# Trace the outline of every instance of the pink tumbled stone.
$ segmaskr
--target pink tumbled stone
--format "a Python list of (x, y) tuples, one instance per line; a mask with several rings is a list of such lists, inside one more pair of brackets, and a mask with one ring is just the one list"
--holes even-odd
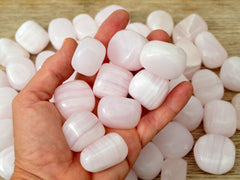
[(22, 90), (26, 85), (32, 78), (35, 75), (36, 71), (35, 66), (31, 60), (26, 58), (22, 58), (15, 58), (8, 63), (6, 67), (6, 71), (8, 79), (9, 82), (12, 87), (17, 90)]
[(220, 72), (220, 77), (223, 82), (225, 88), (226, 88), (233, 91), (240, 92), (240, 57), (232, 57), (228, 59), (227, 59), (222, 66)]
[(90, 87), (85, 81), (79, 80), (74, 80), (61, 85), (55, 90), (54, 94), (55, 104), (60, 112), (63, 116), (67, 120), (73, 113), (81, 111), (91, 111), (94, 109), (95, 103), (95, 98), (93, 93)]
[(168, 79), (174, 79), (181, 75), (184, 71), (186, 66), (186, 55), (184, 51), (180, 48), (174, 45), (173, 44), (155, 40), (156, 41), (151, 41), (147, 43), (146, 44), (143, 48), (140, 55), (140, 62), (145, 69), (163, 78)]
[(44, 51), (43, 51), (37, 55), (35, 62), (36, 70), (38, 71), (42, 66), (45, 61), (51, 56), (55, 54), (55, 52), (48, 50)]
[(204, 115), (203, 123), (205, 132), (209, 134), (219, 134), (224, 136), (229, 137), (233, 136), (236, 130), (237, 116), (236, 111), (233, 105), (230, 103), (226, 101), (220, 100), (214, 100), (205, 104)]
[(130, 170), (130, 171), (127, 176), (124, 180), (138, 180), (137, 176), (133, 170)]
[(236, 110), (237, 116), (237, 129), (240, 130), (240, 93), (236, 94), (232, 99), (232, 103)]
[(212, 33), (205, 31), (200, 33), (199, 33), (195, 39), (195, 43), (201, 55), (201, 56), (204, 66), (211, 69), (217, 68), (221, 66), (227, 58), (228, 56), (227, 52), (217, 39), (215, 37)]
[(128, 30), (121, 30), (116, 33), (109, 42), (107, 52), (109, 60), (114, 64), (122, 67), (127, 69), (131, 71), (135, 71), (140, 69), (143, 67), (142, 66), (139, 59), (140, 53), (143, 47), (147, 42), (147, 39), (143, 37), (143, 36), (136, 32)]
[(77, 39), (77, 36), (74, 28), (72, 24), (68, 19), (64, 18), (59, 18), (52, 20), (49, 24), (48, 29), (49, 37), (51, 42), (55, 49), (59, 50), (61, 47), (63, 43), (66, 38), (70, 38)]
[(5, 149), (0, 152), (0, 176), (7, 180), (10, 179), (11, 179), (13, 172), (14, 172), (15, 160), (14, 146), (13, 145)]
[(182, 110), (178, 114), (173, 120), (181, 124), (185, 127), (190, 131), (192, 131), (196, 129), (200, 124), (202, 120), (204, 111), (201, 103), (196, 97), (192, 96), (189, 100), (188, 102)]
[(62, 83), (64, 84), (71, 81), (75, 80), (77, 73), (77, 71), (74, 71), (70, 77)]
[(168, 91), (170, 91), (176, 87), (176, 86), (182, 82), (187, 81), (189, 81), (182, 73), (178, 78), (170, 80), (169, 86), (170, 84), (170, 90)]
[(228, 138), (224, 136), (220, 135), (211, 134), (207, 134), (199, 138), (196, 143), (194, 147), (194, 154), (195, 160), (199, 168), (204, 171), (213, 174), (222, 174), (226, 173), (232, 169), (234, 165), (235, 159), (235, 146), (233, 142)]
[(151, 142), (149, 142), (141, 151), (133, 167), (133, 169), (137, 176), (142, 179), (150, 180), (154, 178), (158, 175), (161, 170), (163, 162), (163, 156), (162, 154), (156, 146)]
[(81, 153), (80, 160), (82, 167), (86, 170), (90, 172), (98, 172), (104, 170), (117, 164), (123, 161), (126, 157), (128, 153), (128, 147), (124, 140), (119, 134), (115, 133), (110, 133), (102, 137), (84, 149)]
[(4, 71), (0, 70), (0, 87), (9, 87), (10, 85), (8, 81), (8, 79), (6, 73)]
[(105, 129), (102, 124), (94, 114), (88, 111), (81, 111), (71, 115), (64, 124), (62, 128), (63, 130), (64, 135), (71, 150), (76, 152), (80, 152), (81, 151), (86, 147), (94, 142), (98, 139), (104, 136), (105, 132)]
[(13, 134), (13, 120), (11, 119), (0, 119), (0, 133), (1, 131), (0, 138), (0, 151), (1, 151), (6, 148), (12, 145), (13, 145), (14, 141)]
[(131, 81), (129, 87), (129, 93), (132, 97), (140, 102), (143, 106), (149, 110), (151, 110), (155, 109), (160, 106), (160, 105), (165, 99), (169, 91), (169, 81), (155, 75), (145, 70), (142, 70), (136, 74)]
[(134, 22), (136, 23), (131, 23), (127, 25), (126, 29), (129, 30), (135, 31), (136, 32), (140, 34), (145, 37), (147, 37), (151, 31), (149, 27), (144, 24), (139, 22)]
[(194, 95), (200, 100), (203, 105), (212, 100), (220, 99), (223, 97), (224, 93), (224, 89), (223, 84), (220, 78), (212, 71), (205, 69), (203, 69), (198, 71), (193, 75), (192, 79), (192, 83), (194, 91)]
[(142, 110), (141, 109), (141, 104), (137, 101), (133, 99), (129, 98), (114, 96), (104, 96), (100, 101), (98, 105), (98, 116), (100, 121), (106, 126), (111, 128), (122, 129), (130, 129), (136, 127), (140, 119)]
[(183, 157), (187, 154), (189, 153), (192, 148), (194, 142), (192, 134), (182, 125), (176, 122), (171, 122), (155, 136), (152, 141), (159, 149), (162, 153), (165, 158), (179, 158)]
[(106, 54), (106, 50), (104, 45), (99, 41), (93, 38), (89, 37), (87, 37), (80, 41), (76, 49), (72, 59), (72, 67), (79, 73), (88, 76), (93, 76), (97, 72), (101, 65), (104, 59)]
[(128, 90), (129, 84), (133, 76), (131, 72), (125, 69), (120, 67), (113, 64), (110, 64), (106, 63), (102, 65), (99, 71), (94, 84), (93, 89), (94, 94), (98, 97), (101, 98), (105, 96), (119, 96), (126, 97), (128, 93)]
[(202, 17), (197, 14), (191, 14), (178, 23), (174, 28), (173, 33), (173, 39), (174, 43), (175, 43), (181, 39), (188, 39), (192, 41), (194, 40), (197, 35), (201, 32), (209, 30), (207, 24)]
[(32, 54), (37, 54), (40, 52), (48, 45), (49, 41), (49, 37), (47, 31), (42, 27), (34, 21), (25, 21), (27, 22), (23, 23), (17, 31), (15, 35), (15, 38), (17, 42), (29, 52)]

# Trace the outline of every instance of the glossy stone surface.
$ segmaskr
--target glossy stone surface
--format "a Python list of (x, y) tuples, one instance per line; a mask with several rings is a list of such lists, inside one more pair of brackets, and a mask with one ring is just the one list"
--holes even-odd
[(26, 21), (20, 26), (15, 35), (15, 38), (17, 42), (29, 52), (32, 54), (37, 54), (40, 52), (48, 45), (49, 41), (49, 37), (47, 31), (42, 27), (34, 21)]
[(75, 80), (61, 85), (55, 90), (54, 94), (55, 104), (58, 109), (65, 119), (68, 119), (73, 113), (81, 111), (92, 111), (95, 105), (95, 98), (93, 93), (90, 87), (85, 81), (79, 80)]
[(136, 32), (140, 34), (145, 37), (147, 37), (151, 31), (149, 27), (146, 25), (142, 23), (138, 22), (136, 22), (128, 24), (126, 28), (127, 30), (131, 30)]
[(141, 104), (137, 101), (133, 99), (129, 98), (114, 96), (105, 96), (99, 101), (98, 108), (98, 116), (100, 121), (106, 126), (111, 128), (122, 129), (130, 129), (136, 127), (140, 119), (142, 110), (141, 108)]
[(183, 73), (186, 66), (186, 55), (184, 51), (180, 48), (170, 43), (163, 42), (161, 41), (154, 40), (149, 42), (143, 47), (143, 48), (140, 55), (140, 62), (145, 69), (163, 78), (168, 79), (174, 79), (181, 75)]
[(155, 109), (161, 105), (161, 104), (165, 99), (169, 91), (169, 81), (155, 75), (145, 70), (142, 70), (136, 74), (131, 81), (129, 87), (129, 93), (132, 97), (140, 102), (143, 106), (149, 110), (151, 110)]
[(64, 84), (71, 81), (75, 80), (77, 73), (77, 71), (74, 71), (70, 77), (62, 83)]
[(156, 146), (151, 142), (149, 142), (141, 151), (133, 167), (133, 169), (139, 178), (149, 180), (154, 178), (158, 175), (161, 170), (163, 162), (163, 156), (162, 154)]
[(11, 146), (7, 148), (0, 152), (0, 176), (7, 180), (11, 179), (11, 177), (14, 171), (14, 163), (15, 159), (14, 146)]
[(139, 56), (141, 51), (143, 47), (147, 42), (147, 39), (143, 37), (143, 36), (136, 32), (128, 30), (121, 30), (116, 33), (109, 42), (107, 52), (109, 60), (114, 64), (122, 67), (127, 69), (131, 71), (135, 71), (141, 69), (142, 67), (139, 60)]
[(212, 100), (220, 99), (222, 98), (224, 93), (224, 89), (223, 84), (220, 78), (212, 71), (205, 69), (203, 69), (198, 71), (193, 75), (192, 79), (192, 83), (194, 91), (194, 95), (200, 100), (203, 105)]
[(170, 90), (168, 91), (170, 91), (176, 87), (176, 86), (182, 82), (186, 81), (190, 81), (182, 74), (180, 76), (175, 79), (170, 80), (169, 86), (170, 84)]
[(236, 94), (232, 99), (232, 103), (236, 110), (237, 116), (237, 129), (240, 130), (240, 93)]
[(9, 87), (10, 85), (8, 81), (8, 79), (6, 73), (4, 71), (0, 70), (0, 87)]
[(14, 142), (13, 133), (13, 120), (11, 119), (0, 119), (0, 133), (1, 131), (0, 138), (0, 151), (1, 151), (6, 148), (10, 146), (11, 144), (12, 146)]
[(129, 84), (133, 76), (131, 72), (125, 69), (120, 67), (113, 64), (106, 63), (101, 66), (101, 67), (96, 78), (95, 83), (94, 81), (93, 91), (96, 96), (100, 98), (106, 96), (119, 96), (126, 97), (128, 93)]
[(134, 171), (132, 170), (131, 169), (127, 176), (124, 180), (138, 180), (138, 179)]
[(194, 147), (194, 154), (195, 160), (199, 168), (204, 171), (213, 174), (222, 174), (226, 173), (231, 170), (234, 165), (235, 159), (235, 146), (233, 142), (228, 138), (224, 136), (220, 135), (208, 134), (199, 138), (196, 143)]
[(101, 65), (104, 59), (106, 54), (106, 50), (104, 45), (99, 41), (90, 37), (87, 37), (80, 41), (76, 49), (72, 59), (72, 63), (71, 63), (74, 70), (81, 74), (88, 76), (93, 76), (97, 72)]
[(55, 54), (55, 52), (48, 50), (44, 51), (43, 51), (37, 55), (35, 62), (35, 66), (37, 71), (41, 68), (43, 64), (47, 59), (48, 58), (53, 55)]
[(116, 133), (110, 133), (99, 139), (92, 144), (90, 145), (81, 152), (80, 161), (84, 169), (90, 172), (98, 172), (104, 170), (117, 164), (123, 161), (126, 157), (128, 153), (128, 147), (124, 140), (121, 136)]
[(10, 61), (7, 65), (6, 67), (6, 71), (8, 79), (9, 82), (12, 87), (17, 90), (22, 90), (26, 85), (32, 78), (35, 75), (36, 71), (35, 66), (31, 60), (26, 58), (21, 57), (23, 58), (15, 58)]
[(236, 130), (237, 116), (236, 111), (233, 105), (230, 103), (226, 101), (220, 100), (214, 100), (205, 104), (204, 115), (203, 123), (205, 132), (209, 134), (219, 134), (224, 136), (229, 137), (233, 136)]
[(195, 39), (195, 43), (201, 55), (201, 56), (204, 66), (211, 69), (217, 68), (221, 66), (227, 58), (228, 56), (227, 52), (217, 39), (215, 37), (212, 33), (205, 31), (200, 33), (199, 33)]
[(166, 126), (153, 138), (153, 142), (159, 149), (162, 153), (165, 158), (180, 158), (185, 156), (192, 148), (194, 142), (192, 134), (182, 125), (176, 122), (171, 122)]
[(105, 129), (102, 124), (94, 114), (88, 111), (81, 111), (71, 115), (64, 124), (62, 128), (63, 130), (64, 135), (71, 150), (75, 152), (79, 152), (83, 150), (86, 147), (94, 142), (98, 139), (104, 136), (105, 132)]
[(225, 88), (226, 88), (233, 91), (240, 92), (240, 57), (232, 57), (228, 59), (227, 59), (222, 66), (220, 72), (220, 77), (223, 82)]

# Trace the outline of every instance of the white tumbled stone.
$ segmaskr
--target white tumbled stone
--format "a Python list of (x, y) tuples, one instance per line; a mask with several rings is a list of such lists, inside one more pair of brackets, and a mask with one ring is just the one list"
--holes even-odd
[(0, 138), (0, 151), (1, 151), (6, 148), (10, 146), (11, 144), (12, 146), (14, 142), (13, 133), (13, 120), (11, 119), (0, 119), (0, 133), (1, 131)]
[(232, 99), (232, 103), (236, 110), (237, 116), (237, 129), (240, 130), (240, 93), (239, 93), (235, 95), (234, 96)]
[(133, 170), (130, 170), (130, 171), (127, 176), (124, 180), (138, 180), (137, 176)]
[(0, 87), (9, 87), (10, 85), (8, 81), (8, 79), (6, 73), (4, 71), (0, 70)]
[(14, 164), (15, 160), (14, 146), (13, 145), (1, 151), (0, 152), (0, 176), (7, 180), (10, 180), (13, 174), (14, 170), (15, 162)]
[(37, 55), (35, 62), (36, 70), (38, 71), (42, 66), (45, 61), (51, 56), (55, 54), (55, 52), (48, 50), (44, 51), (43, 51)]
[(168, 91), (170, 91), (176, 87), (176, 86), (182, 82), (186, 81), (190, 81), (182, 74), (180, 76), (175, 79), (170, 80), (169, 86), (170, 84), (170, 90)]
[(146, 25), (142, 23), (138, 22), (133, 22), (135, 23), (131, 23), (126, 26), (127, 31), (128, 30), (131, 30), (136, 32), (140, 34), (145, 37), (147, 37), (150, 33), (151, 32), (150, 28)]

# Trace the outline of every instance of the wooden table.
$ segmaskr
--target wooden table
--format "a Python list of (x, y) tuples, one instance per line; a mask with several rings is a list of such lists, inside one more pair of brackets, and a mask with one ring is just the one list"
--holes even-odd
[[(197, 13), (205, 19), (209, 26), (209, 31), (213, 33), (227, 50), (230, 56), (240, 56), (240, 0), (202, 0), (198, 1), (190, 0), (152, 0), (148, 1), (138, 0), (117, 0), (113, 1), (109, 0), (104, 1), (102, 0), (97, 1), (89, 0), (64, 0), (60, 1), (56, 0), (43, 0), (39, 1), (35, 0), (0, 0), (0, 38), (4, 37), (14, 39), (15, 32), (21, 24), (27, 20), (34, 20), (47, 29), (49, 23), (52, 19), (60, 17), (65, 17), (71, 20), (77, 15), (81, 13), (88, 13), (94, 17), (97, 12), (106, 6), (114, 3), (125, 7), (130, 13), (132, 22), (141, 22), (145, 23), (148, 15), (151, 11), (162, 9), (168, 12), (173, 16), (175, 23), (179, 22), (183, 18), (192, 13)], [(235, 180), (240, 179), (240, 131), (236, 131), (238, 132), (231, 138), (234, 142), (237, 150), (236, 155), (236, 160), (234, 168), (229, 172), (227, 174), (218, 176), (205, 173), (198, 168), (194, 160), (192, 150), (185, 158), (188, 163), (188, 170), (187, 179), (194, 179), (203, 180), (201, 179)], [(203, 132), (202, 126), (193, 132), (195, 140), (205, 133)], [(224, 100), (230, 101), (232, 97), (235, 93), (225, 90)], [(160, 179), (159, 177), (155, 179)]]

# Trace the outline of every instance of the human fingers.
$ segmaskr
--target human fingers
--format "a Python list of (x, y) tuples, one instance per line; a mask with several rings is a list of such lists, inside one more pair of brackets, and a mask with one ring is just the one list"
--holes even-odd
[(165, 31), (158, 29), (159, 30), (155, 30), (150, 33), (147, 37), (147, 38), (149, 41), (156, 40), (167, 42), (170, 42), (170, 38), (169, 36)]

